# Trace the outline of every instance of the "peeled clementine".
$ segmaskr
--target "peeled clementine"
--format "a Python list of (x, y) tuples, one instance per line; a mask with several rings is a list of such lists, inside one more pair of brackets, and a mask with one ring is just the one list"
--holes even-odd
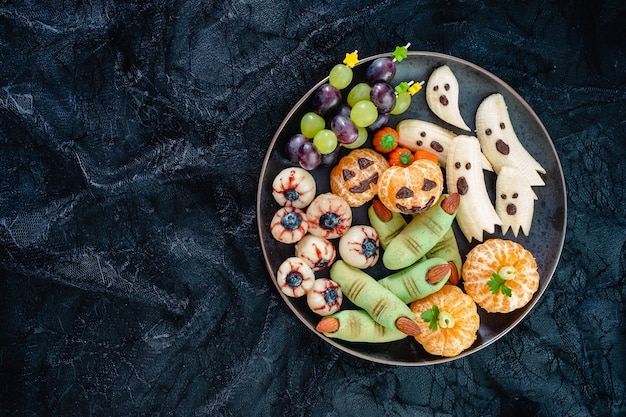
[(507, 313), (524, 306), (529, 302), (538, 288), (540, 278), (537, 270), (537, 266), (534, 256), (519, 243), (508, 240), (493, 238), (475, 246), (467, 255), (462, 271), (465, 291), (472, 297), (477, 304), (489, 312), (496, 312)]
[[(480, 320), (475, 302), (457, 286), (451, 285), (445, 285), (437, 292), (414, 302), (410, 306), (411, 310), (416, 314), (421, 333), (413, 337), (425, 348), (430, 354), (449, 357), (458, 355), (473, 344), (477, 337), (477, 332), (480, 325)], [(429, 314), (433, 312), (436, 306), (437, 315)]]

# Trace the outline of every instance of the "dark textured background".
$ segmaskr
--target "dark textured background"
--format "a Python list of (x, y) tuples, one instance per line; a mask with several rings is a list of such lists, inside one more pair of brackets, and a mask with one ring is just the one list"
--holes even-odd
[[(0, 412), (8, 416), (101, 416), (110, 415), (189, 416), (626, 416), (625, 248), (626, 116), (626, 4), (621, 1), (429, 1), (133, 1), (4, 1), (0, 2)], [(531, 314), (503, 339), (467, 358), (431, 367), (405, 368), (368, 363), (332, 348), (299, 323), (271, 286), (260, 250), (255, 213), (256, 186), (263, 156), (279, 123), (294, 103), (348, 52), (358, 48), (361, 57), (388, 51), (410, 40), (412, 49), (442, 52), (468, 60), (496, 74), (520, 93), (542, 119), (561, 158), (568, 189), (568, 230), (560, 265), (547, 291)]]

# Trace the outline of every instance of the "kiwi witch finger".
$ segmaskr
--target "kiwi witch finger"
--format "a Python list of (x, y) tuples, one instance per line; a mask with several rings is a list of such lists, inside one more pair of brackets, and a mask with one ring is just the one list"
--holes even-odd
[(449, 195), (443, 194), (435, 205), (425, 212), (416, 215), (409, 223), (389, 244), (383, 255), (383, 263), (389, 270), (397, 270), (405, 268), (416, 262), (426, 255), (444, 235), (451, 226), (456, 214), (460, 200), (460, 196), (457, 192)]
[(372, 277), (365, 272), (340, 260), (334, 263), (330, 270), (330, 278), (340, 285), (343, 294), (357, 306), (368, 312), (374, 320), (383, 326), (396, 329), (408, 335), (416, 335), (421, 331), (415, 321), (416, 317), (409, 307), (390, 291), (382, 286)]
[(441, 289), (447, 282), (451, 274), (451, 268), (447, 260), (439, 258), (434, 258), (430, 259), (424, 259), (402, 270), (388, 276), (378, 281), (379, 284), (386, 288), (399, 298), (403, 303), (408, 304), (412, 302), (425, 297)]
[(397, 212), (393, 212), (383, 205), (384, 204), (376, 198), (368, 209), (368, 216), (371, 225), (376, 231), (379, 237), (380, 245), (383, 249), (386, 249), (391, 240), (398, 235), (407, 224), (407, 223), (403, 215)]
[(335, 338), (347, 341), (354, 342), (383, 343), (395, 341), (407, 338), (406, 334), (395, 328), (386, 327), (376, 322), (365, 310), (343, 310), (323, 318), (316, 327), (316, 330), (331, 338)]
[(455, 285), (459, 282), (462, 272), (462, 260), (455, 235), (452, 227), (450, 227), (439, 242), (426, 254), (426, 258), (441, 258), (448, 261), (452, 270), (449, 278), (448, 283)]

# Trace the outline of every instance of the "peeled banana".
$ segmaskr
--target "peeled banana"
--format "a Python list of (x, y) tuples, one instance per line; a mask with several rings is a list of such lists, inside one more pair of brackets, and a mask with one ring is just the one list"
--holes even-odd
[(499, 92), (485, 98), (478, 107), (476, 114), (476, 134), (483, 152), (493, 167), (495, 172), (499, 174), (502, 167), (507, 166), (518, 168), (531, 186), (542, 186), (546, 184), (539, 174), (547, 171), (530, 155), (520, 142), (513, 128), (504, 98)]
[[(399, 145), (408, 149), (414, 152), (419, 149), (429, 151), (437, 156), (440, 164), (445, 169), (448, 151), (451, 142), (457, 135), (455, 133), (436, 124), (421, 120), (413, 119), (406, 119), (399, 122), (396, 127), (399, 137), (398, 141)], [(485, 156), (481, 152), (480, 156), (482, 169), (489, 171), (493, 171), (491, 165)]]
[(459, 108), (459, 84), (455, 76), (451, 70), (447, 65), (442, 65), (434, 70), (431, 74), (428, 80), (426, 90), (426, 97), (427, 105), (435, 115), (445, 122), (459, 128), (467, 131), (471, 130), (464, 121)]
[(496, 211), (502, 222), (502, 233), (506, 234), (509, 228), (511, 228), (515, 237), (518, 235), (520, 228), (527, 237), (531, 227), (534, 209), (534, 200), (537, 200), (537, 196), (528, 183), (524, 175), (516, 168), (505, 166), (501, 168), (496, 180)]
[(460, 134), (452, 143), (452, 147), (448, 150), (447, 161), (446, 178), (448, 193), (460, 193), (460, 201), (456, 217), (458, 225), (468, 242), (474, 239), (483, 242), (483, 232), (495, 233), (495, 226), (502, 223), (492, 204), (487, 192), (484, 175), (480, 165), (480, 145), (477, 138)]

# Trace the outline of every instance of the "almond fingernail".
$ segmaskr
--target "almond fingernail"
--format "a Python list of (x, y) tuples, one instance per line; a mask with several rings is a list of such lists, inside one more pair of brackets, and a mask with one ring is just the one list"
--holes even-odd
[(372, 204), (375, 214), (379, 217), (381, 221), (386, 222), (390, 221), (392, 218), (392, 213), (380, 200), (376, 199), (377, 200), (373, 200)]
[(460, 203), (460, 194), (458, 193), (452, 193), (445, 198), (441, 204), (441, 208), (448, 214), (452, 214), (457, 210)]
[(447, 264), (438, 265), (433, 267), (429, 269), (426, 276), (426, 280), (431, 284), (435, 284), (439, 282), (447, 276), (451, 271), (450, 265), (446, 263)]

